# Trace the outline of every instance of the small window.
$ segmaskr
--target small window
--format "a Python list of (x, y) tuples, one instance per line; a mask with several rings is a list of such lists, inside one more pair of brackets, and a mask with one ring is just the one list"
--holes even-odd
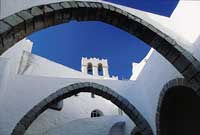
[(98, 64), (98, 74), (99, 76), (103, 76), (103, 68), (102, 64)]
[(92, 63), (88, 63), (87, 69), (87, 73), (91, 75), (93, 75)]
[(103, 113), (99, 110), (95, 110), (91, 112), (91, 118), (95, 117), (99, 117), (103, 116)]

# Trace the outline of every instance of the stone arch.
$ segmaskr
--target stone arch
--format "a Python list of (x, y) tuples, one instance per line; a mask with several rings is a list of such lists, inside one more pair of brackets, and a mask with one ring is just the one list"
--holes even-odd
[(67, 22), (71, 20), (84, 21), (100, 21), (105, 23), (110, 24), (123, 30), (140, 39), (147, 44), (152, 47), (157, 51), (164, 57), (184, 76), (186, 80), (195, 85), (199, 85), (200, 79), (200, 63), (191, 53), (187, 51), (179, 45), (178, 45), (176, 41), (153, 26), (142, 19), (115, 6), (101, 2), (84, 1), (80, 1), (72, 0), (74, 1), (61, 2), (38, 6), (27, 9), (19, 12), (7, 17), (0, 20), (0, 52), (2, 53), (17, 42), (32, 33), (48, 27)]
[(152, 129), (148, 123), (139, 111), (126, 99), (111, 89), (105, 86), (96, 83), (88, 82), (85, 82), (81, 83), (76, 83), (60, 89), (57, 91), (53, 93), (33, 107), (30, 111), (26, 113), (23, 117), (17, 124), (13, 130), (11, 135), (23, 135), (25, 132), (36, 118), (47, 109), (48, 109), (51, 104), (54, 104), (64, 99), (72, 96), (81, 92), (91, 92), (104, 98), (111, 101), (114, 104), (124, 111), (129, 117), (137, 126), (141, 130), (143, 135), (153, 135)]
[[(200, 113), (200, 109), (198, 109), (198, 107), (195, 107), (195, 106), (200, 104), (200, 93), (199, 93), (199, 86), (198, 85), (192, 85), (192, 84), (188, 83), (188, 81), (182, 78), (177, 78), (170, 81), (167, 84), (165, 84), (160, 94), (159, 101), (158, 101), (157, 113), (156, 113), (156, 128), (157, 128), (157, 135), (173, 134), (172, 133), (169, 133), (169, 129), (171, 129), (172, 126), (175, 128), (172, 130), (170, 132), (172, 132), (173, 130), (174, 134), (182, 134), (182, 135), (188, 134), (188, 131), (191, 129), (194, 128), (193, 132), (198, 128), (194, 126), (197, 124), (194, 122), (194, 123), (189, 123), (189, 120), (188, 123), (189, 123), (189, 125), (187, 125), (187, 122), (184, 121), (184, 119), (187, 120), (188, 116), (191, 116), (191, 121), (192, 119), (195, 119), (196, 121), (198, 121), (198, 126), (200, 121), (200, 117), (195, 117), (195, 116), (199, 116), (195, 114), (199, 112)], [(165, 119), (167, 118), (168, 119), (168, 121), (170, 120), (170, 123), (167, 124), (168, 126), (163, 126), (165, 124)], [(180, 128), (179, 125), (182, 125), (181, 127), (181, 129), (184, 133), (180, 133)], [(189, 111), (179, 111), (184, 108), (187, 110), (188, 109)], [(176, 115), (175, 114), (178, 113), (178, 115), (177, 116), (181, 116), (177, 118), (173, 118), (176, 117)], [(184, 107), (181, 106), (181, 104), (184, 105)], [(176, 125), (173, 126), (173, 123), (176, 124)], [(183, 115), (181, 113), (186, 113)], [(183, 127), (187, 125), (187, 127)], [(182, 102), (182, 101), (185, 101), (185, 102)], [(176, 109), (173, 109), (173, 108), (176, 108)], [(193, 126), (193, 127), (190, 127), (190, 126)], [(162, 128), (165, 127), (165, 129)], [(174, 112), (172, 113), (172, 111)], [(170, 117), (170, 119), (168, 117)], [(179, 124), (177, 124), (179, 122)], [(169, 108), (172, 108), (172, 109)], [(194, 133), (197, 134), (197, 133)], [(181, 104), (180, 103), (181, 102)], [(195, 109), (195, 111), (194, 110)]]

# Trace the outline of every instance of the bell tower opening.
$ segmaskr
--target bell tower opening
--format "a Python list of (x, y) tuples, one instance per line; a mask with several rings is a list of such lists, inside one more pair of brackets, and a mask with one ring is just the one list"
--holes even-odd
[(99, 64), (98, 65), (98, 74), (99, 76), (103, 76), (104, 75), (103, 72), (103, 67), (101, 63)]
[(93, 75), (93, 68), (92, 63), (88, 63), (87, 66), (87, 74)]
[(109, 72), (108, 62), (107, 59), (91, 58), (85, 58), (83, 57), (81, 61), (82, 71), (83, 73), (92, 75), (102, 79), (109, 79), (118, 80), (118, 78), (119, 77), (115, 76), (110, 77)]

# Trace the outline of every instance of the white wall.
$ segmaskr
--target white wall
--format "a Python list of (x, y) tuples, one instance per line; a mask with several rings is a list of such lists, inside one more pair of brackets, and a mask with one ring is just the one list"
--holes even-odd
[[(6, 135), (9, 134), (14, 127), (17, 122), (21, 119), (24, 114), (40, 101), (52, 93), (61, 88), (73, 83), (80, 82), (86, 82), (90, 81), (102, 84), (111, 88), (120, 94), (125, 97), (138, 109), (151, 125), (155, 133), (155, 117), (159, 95), (162, 88), (164, 84), (170, 80), (178, 77), (182, 77), (174, 67), (155, 51), (153, 51), (151, 55), (146, 55), (149, 57), (145, 65), (138, 76), (136, 81), (124, 81), (104, 80), (86, 79), (63, 78), (35, 76), (29, 75), (20, 75), (10, 74), (10, 76), (13, 76), (12, 79), (8, 79), (9, 83), (6, 90), (4, 90), (3, 96), (0, 100), (0, 106), (2, 110), (0, 116), (0, 132)], [(42, 117), (38, 122), (43, 121), (48, 123), (44, 129), (45, 130), (54, 126), (59, 123), (55, 122), (59, 119), (68, 120), (66, 119), (73, 120), (66, 116), (73, 114), (73, 111), (64, 111), (57, 116), (56, 113), (50, 113), (53, 111), (48, 111), (44, 115), (49, 117)], [(83, 117), (87, 117), (92, 108), (93, 107), (86, 106), (90, 108), (83, 109), (84, 111), (88, 110), (88, 112), (81, 115), (83, 119)], [(86, 97), (90, 95), (85, 95), (84, 100), (91, 103), (92, 99)], [(99, 107), (103, 107), (102, 102), (97, 100), (95, 104), (99, 104)], [(117, 109), (110, 109), (115, 111), (107, 114), (116, 114), (116, 110)], [(67, 105), (65, 101), (66, 109), (70, 108), (70, 101), (68, 105)], [(77, 98), (77, 108), (81, 104)], [(107, 108), (111, 105), (105, 101)], [(33, 125), (33, 129), (35, 128), (40, 124), (35, 124), (35, 127)], [(16, 71), (15, 67), (9, 69)], [(42, 72), (46, 68), (40, 68)], [(40, 59), (35, 59), (36, 63)], [(39, 70), (36, 70), (38, 74), (39, 76)], [(48, 119), (54, 116), (54, 119)], [(37, 131), (43, 132), (41, 129)], [(12, 70), (10, 73), (14, 73)], [(61, 123), (65, 123), (62, 120)], [(21, 53), (21, 51), (18, 52)], [(56, 76), (56, 74), (53, 75)], [(76, 97), (73, 98), (76, 99)]]
[[(135, 87), (135, 89), (137, 89), (146, 96), (143, 96), (142, 98), (139, 96), (137, 96), (138, 100), (140, 100), (141, 104), (136, 104), (136, 107), (140, 110), (142, 110), (142, 108), (146, 108), (145, 109), (143, 113), (145, 117), (151, 125), (154, 131), (155, 134), (156, 132), (156, 120), (155, 122), (156, 118), (155, 119), (156, 114), (157, 106), (160, 93), (163, 87), (168, 81), (173, 79), (176, 78), (182, 78), (182, 75), (165, 59), (158, 53), (155, 51), (154, 50), (152, 54), (146, 63), (137, 80)], [(136, 99), (132, 99), (130, 100), (134, 100)], [(146, 101), (146, 103), (143, 102)], [(131, 95), (133, 94), (128, 94)]]
[[(158, 100), (160, 92), (164, 84), (170, 80), (178, 77), (182, 77), (174, 67), (155, 51), (153, 51), (139, 75), (136, 81), (122, 81), (106, 80), (84, 79), (62, 78), (24, 75), (10, 75), (15, 77), (12, 78), (14, 79), (10, 79), (6, 90), (4, 90), (3, 96), (0, 100), (1, 113), (0, 114), (0, 133), (7, 135), (11, 132), (15, 125), (22, 117), (29, 110), (40, 101), (58, 89), (77, 82), (87, 82), (89, 81), (98, 83), (109, 87), (128, 99), (142, 114), (147, 120), (150, 124), (154, 131), (156, 131), (155, 124), (155, 118)], [(52, 110), (42, 114), (45, 116), (45, 113), (48, 117), (43, 117), (37, 122), (40, 123), (39, 121), (48, 121), (45, 130), (51, 127), (56, 125), (56, 121), (61, 119), (65, 120), (69, 119), (68, 114), (73, 112), (64, 111), (60, 113), (62, 115), (55, 115), (58, 113), (52, 113), (51, 114)], [(89, 113), (91, 108), (83, 109), (88, 111), (87, 113), (83, 113), (85, 118)], [(90, 103), (92, 99), (84, 98), (88, 102)], [(98, 101), (99, 107), (102, 107), (101, 101)], [(77, 100), (77, 106), (81, 103)], [(50, 120), (48, 119), (54, 116), (54, 119)], [(109, 108), (110, 104), (105, 102)], [(112, 109), (115, 110), (112, 114), (116, 114), (116, 110)], [(70, 107), (70, 103), (66, 108)], [(60, 123), (64, 123), (63, 121)], [(9, 68), (12, 69), (16, 68)], [(75, 104), (76, 99), (74, 103)]]
[(194, 44), (195, 45), (194, 48), (194, 53), (193, 53), (196, 58), (200, 61), (200, 34), (199, 36), (196, 40)]
[[(4, 67), (5, 63), (2, 61), (0, 61), (0, 65), (8, 71), (8, 78), (4, 77), (0, 77), (6, 81), (2, 81), (2, 86), (6, 86), (1, 93), (3, 95), (0, 99), (0, 105), (2, 109), (0, 116), (0, 133), (5, 134), (10, 134), (12, 129), (15, 125), (22, 117), (26, 113), (35, 105), (44, 98), (53, 92), (61, 88), (73, 83), (83, 81), (101, 82), (101, 80), (94, 80), (96, 78), (90, 75), (86, 75), (78, 71), (69, 68), (59, 64), (53, 62), (46, 59), (29, 53), (32, 47), (32, 42), (24, 39), (11, 48), (2, 55), (2, 60), (6, 59), (9, 63), (9, 67)], [(91, 94), (86, 93), (82, 93), (77, 97), (74, 96), (68, 99), (64, 100), (64, 106), (63, 110), (59, 112), (51, 109), (48, 110), (38, 118), (30, 128), (28, 134), (41, 134), (45, 132), (54, 127), (54, 128), (76, 119), (84, 118), (88, 118), (92, 110), (98, 109), (102, 111), (105, 115), (118, 115), (118, 108), (109, 101), (97, 96), (95, 98), (91, 98)], [(122, 87), (134, 82), (126, 82), (120, 81), (118, 85), (119, 91)], [(77, 79), (72, 79), (79, 77), (85, 80)], [(129, 120), (128, 126), (130, 122), (132, 128), (132, 124)], [(104, 85), (105, 80), (102, 80)], [(113, 83), (113, 81), (106, 83)], [(17, 72), (21, 74), (19, 76)], [(65, 79), (71, 77), (71, 79)], [(93, 80), (88, 80), (89, 78)], [(26, 50), (25, 52), (22, 50)]]
[(144, 60), (142, 60), (138, 63), (134, 63), (136, 62), (132, 63), (132, 74), (130, 78), (130, 80), (133, 80), (134, 81), (138, 79), (138, 77), (146, 64), (148, 60), (152, 54), (154, 50), (155, 49), (151, 48), (147, 55), (142, 59)]
[[(155, 133), (156, 130), (155, 125), (155, 118), (158, 100), (160, 92), (163, 86), (166, 82), (170, 80), (178, 77), (182, 77), (178, 71), (162, 57), (158, 53), (154, 51), (145, 65), (143, 69), (138, 77), (136, 81), (119, 81), (97, 80), (61, 78), (44, 77), (28, 76), (24, 76), (14, 75), (14, 71), (11, 65), (10, 71), (11, 70), (10, 76), (13, 76), (13, 79), (7, 79), (9, 80), (8, 84), (3, 91), (3, 96), (0, 100), (0, 105), (1, 109), (0, 116), (0, 133), (4, 135), (9, 135), (11, 131), (15, 125), (25, 113), (29, 110), (40, 101), (48, 95), (63, 87), (73, 83), (78, 82), (90, 81), (99, 83), (110, 87), (115, 90), (120, 94), (130, 100), (144, 116), (151, 125)], [(200, 18), (197, 16), (200, 11), (200, 3), (197, 1), (181, 1), (176, 9), (170, 18), (160, 16), (149, 13), (143, 12), (125, 7), (118, 6), (144, 19), (175, 39), (179, 43), (185, 48), (194, 54), (194, 56), (200, 59), (199, 50), (199, 46)], [(19, 10), (43, 3), (48, 3), (51, 1), (45, 0), (41, 1), (37, 0), (33, 1), (17, 0), (1, 0), (2, 12), (1, 17), (4, 17)], [(14, 52), (12, 57), (18, 60), (18, 56), (14, 56)], [(4, 63), (0, 61), (0, 66)], [(5, 72), (1, 70), (2, 74)]]
[(1, 68), (0, 75), (0, 99), (3, 95), (3, 94), (5, 91), (7, 87), (7, 82), (9, 74), (9, 65), (10, 67), (9, 63), (9, 59), (1, 57), (0, 58), (0, 70)]
[[(27, 133), (27, 135), (38, 135), (48, 131), (52, 129), (53, 128), (57, 128), (61, 127), (65, 125), (71, 121), (78, 120), (76, 119), (90, 118), (91, 114), (92, 111), (97, 109), (102, 111), (104, 115), (105, 116), (114, 115), (118, 115), (118, 107), (117, 107), (109, 101), (102, 98), (96, 95), (95, 94), (95, 98), (91, 98), (91, 94), (89, 93), (81, 93), (77, 95), (79, 96), (74, 96), (64, 100), (64, 105), (62, 110), (61, 111), (57, 111), (50, 109), (49, 109), (42, 114), (31, 126)], [(77, 129), (75, 130), (80, 130), (76, 127)]]
[(128, 130), (127, 129), (127, 124), (126, 126), (127, 120), (125, 117), (115, 116), (104, 116), (102, 117), (94, 118), (90, 119), (88, 118), (75, 120), (65, 124), (65, 125), (58, 127), (48, 131), (49, 132), (44, 133), (44, 135), (66, 135), (66, 133), (69, 135), (110, 135), (109, 132), (111, 130), (112, 126), (119, 122), (123, 122), (125, 123), (124, 128), (124, 130), (127, 130), (128, 132), (129, 133), (125, 133), (127, 131), (123, 131), (125, 134), (123, 135), (130, 135), (132, 128)]
[(32, 54), (29, 52), (25, 51), (22, 56), (21, 63), (18, 70), (18, 74), (23, 75), (43, 76), (50, 77), (54, 77), (71, 78), (84, 78), (97, 79), (98, 77), (97, 75), (96, 77), (88, 74), (85, 74), (81, 72), (70, 68), (60, 64), (54, 62), (42, 57)]
[[(163, 58), (157, 53), (153, 51), (153, 53), (147, 62), (141, 73), (136, 81), (117, 81), (95, 80), (87, 80), (89, 79), (84, 80), (76, 79), (78, 80), (73, 79), (40, 77), (26, 76), (16, 76), (16, 80), (13, 80), (10, 84), (4, 97), (1, 102), (3, 105), (1, 108), (3, 109), (0, 120), (2, 124), (0, 126), (0, 133), (4, 130), (8, 130), (13, 127), (18, 120), (32, 107), (48, 95), (58, 89), (73, 83), (75, 82), (90, 81), (99, 83), (110, 87), (117, 91), (117, 92), (131, 101), (144, 116), (151, 125), (155, 132), (155, 115), (159, 94), (163, 86), (167, 81), (177, 77), (181, 77), (181, 75)], [(19, 110), (18, 106), (15, 105), (20, 103), (20, 111), (14, 111), (17, 109)], [(7, 99), (10, 99), (8, 103)], [(2, 133), (5, 133), (9, 131), (6, 131)]]
[(24, 39), (20, 41), (13, 46), (1, 55), (2, 58), (5, 58), (9, 60), (9, 63), (10, 67), (9, 65), (10, 78), (12, 79), (16, 74), (18, 70), (19, 66), (21, 62), (21, 57), (23, 53), (24, 50), (29, 51), (33, 48), (32, 47), (33, 43), (30, 40)]
[(112, 88), (116, 91), (123, 96), (125, 96), (125, 92), (129, 89), (134, 82), (130, 81), (125, 82), (127, 81), (96, 80), (92, 79), (93, 80), (85, 79), (75, 79), (59, 78), (45, 77), (23, 76), (17, 76), (16, 75), (15, 80), (11, 80), (7, 89), (2, 99), (0, 99), (1, 106), (0, 123), (0, 133), (4, 134), (5, 135), (9, 135), (11, 131), (14, 127), (15, 125), (22, 117), (25, 114), (35, 105), (40, 101), (52, 93), (61, 88), (77, 82), (89, 82), (87, 81), (96, 82)]

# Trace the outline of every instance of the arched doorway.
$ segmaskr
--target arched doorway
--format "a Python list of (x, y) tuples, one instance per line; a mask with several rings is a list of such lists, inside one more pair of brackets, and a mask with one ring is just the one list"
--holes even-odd
[(162, 93), (162, 97), (160, 98), (158, 110), (159, 110), (157, 118), (157, 128), (158, 135), (194, 135), (200, 134), (200, 129), (199, 131), (200, 125), (200, 106), (199, 108), (200, 103), (200, 99), (199, 95), (195, 92), (193, 88), (188, 85), (183, 85), (183, 83), (179, 84), (178, 82), (185, 82), (181, 79), (179, 79), (174, 81), (174, 83), (171, 82), (171, 87), (169, 82), (168, 87), (169, 88), (165, 88), (164, 92)]
[(99, 84), (88, 82), (84, 82), (82, 83), (76, 83), (60, 89), (54, 93), (50, 95), (32, 108), (17, 124), (13, 130), (12, 135), (23, 135), (33, 122), (33, 121), (53, 104), (54, 104), (66, 98), (68, 98), (72, 96), (81, 92), (91, 92), (104, 98), (111, 101), (114, 104), (124, 111), (129, 117), (137, 126), (142, 132), (143, 135), (153, 135), (152, 129), (148, 123), (144, 118), (140, 112), (127, 100), (111, 89), (105, 86)]
[(199, 85), (200, 80), (199, 79), (200, 73), (198, 68), (200, 64), (198, 60), (194, 58), (192, 54), (187, 51), (179, 45), (173, 39), (150, 24), (142, 19), (119, 8), (111, 5), (99, 2), (85, 1), (68, 1), (66, 2), (60, 2), (46, 5), (42, 5), (30, 8), (31, 9), (24, 10), (5, 18), (0, 21), (0, 53), (2, 53), (12, 46), (17, 42), (32, 33), (48, 27), (67, 22), (71, 20), (84, 21), (100, 21), (105, 23), (110, 24), (123, 30), (140, 39), (147, 44), (155, 49), (173, 65), (187, 80), (191, 81), (191, 83)]

